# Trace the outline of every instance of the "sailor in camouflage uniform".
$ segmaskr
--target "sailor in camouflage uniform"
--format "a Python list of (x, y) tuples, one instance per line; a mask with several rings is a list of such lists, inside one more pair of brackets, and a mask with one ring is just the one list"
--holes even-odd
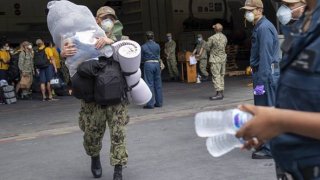
[[(111, 106), (103, 107), (95, 103), (87, 103), (83, 101), (81, 103), (79, 122), (80, 129), (84, 132), (84, 142), (83, 144), (87, 154), (92, 157), (91, 169), (92, 173), (95, 178), (100, 178), (102, 174), (102, 170), (100, 160), (100, 151), (102, 147), (102, 141), (106, 129), (106, 125), (108, 124), (111, 144), (110, 151), (110, 165), (115, 166), (113, 178), (115, 180), (122, 180), (122, 167), (127, 164), (128, 156), (125, 139), (126, 137), (126, 131), (125, 126), (129, 123), (128, 108), (128, 103), (126, 99), (125, 101), (119, 104)], [(98, 24), (104, 29), (108, 38), (104, 37), (98, 39), (96, 46), (99, 49), (106, 45), (110, 45), (115, 41), (123, 39), (122, 36), (122, 31), (123, 27), (120, 21), (118, 21), (114, 10), (107, 6), (103, 6), (97, 12), (96, 19)], [(74, 48), (65, 46), (62, 55), (67, 56), (73, 55), (75, 52)], [(111, 19), (113, 23), (108, 23), (102, 26), (102, 21), (107, 19)]]
[(218, 23), (212, 27), (215, 31), (215, 34), (208, 39), (208, 47), (210, 50), (210, 56), (209, 60), (211, 72), (212, 74), (212, 81), (214, 85), (214, 87), (216, 91), (216, 95), (212, 97), (210, 97), (210, 100), (222, 100), (224, 97), (223, 93), (224, 89), (224, 78), (226, 67), (226, 61), (227, 55), (225, 51), (226, 46), (227, 44), (227, 40), (226, 36), (222, 33), (223, 27), (221, 24)]
[[(23, 87), (21, 95), (21, 98), (27, 98), (25, 97), (31, 98), (31, 95), (30, 88), (33, 81), (33, 76), (35, 73), (34, 71), (33, 52), (31, 43), (24, 41), (25, 42), (21, 43), (21, 50), (18, 52), (15, 53), (20, 53), (19, 55), (18, 66), (21, 73), (21, 78), (25, 78), (29, 79), (29, 87)], [(19, 92), (19, 88), (21, 88), (20, 83), (19, 83), (16, 88), (16, 92), (18, 93)]]
[(207, 44), (205, 40), (203, 38), (202, 34), (198, 34), (197, 37), (197, 44), (195, 50), (194, 49), (193, 54), (199, 62), (199, 67), (200, 73), (202, 76), (202, 80), (207, 80), (208, 78), (209, 73), (207, 71), (207, 64), (208, 60), (207, 55)]
[(172, 39), (172, 35), (173, 34), (169, 33), (167, 35), (167, 42), (165, 44), (165, 50), (164, 50), (168, 67), (168, 69), (171, 80), (178, 80), (179, 78), (179, 73), (177, 68), (176, 51), (176, 42)]

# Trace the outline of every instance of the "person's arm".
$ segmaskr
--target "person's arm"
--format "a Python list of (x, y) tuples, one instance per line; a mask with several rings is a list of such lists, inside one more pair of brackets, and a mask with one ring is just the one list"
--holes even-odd
[(60, 55), (61, 57), (65, 59), (65, 58), (70, 57), (76, 54), (77, 53), (77, 49), (73, 43), (66, 41), (68, 42), (65, 42), (61, 50)]
[(204, 48), (202, 46), (198, 55), (199, 59), (201, 57), (204, 51)]
[(306, 112), (289, 110), (272, 108), (273, 107), (264, 107), (249, 105), (241, 105), (240, 109), (251, 113), (254, 115), (253, 119), (245, 124), (237, 133), (236, 136), (239, 138), (244, 138), (245, 140), (249, 140), (255, 137), (259, 140), (264, 141), (268, 140), (284, 133), (291, 133), (316, 139), (320, 140), (320, 113)]
[(193, 49), (195, 50), (191, 53), (194, 55), (196, 55), (196, 53), (197, 49)]
[(8, 64), (10, 61), (10, 57), (11, 59), (9, 52), (5, 52), (3, 55), (2, 59), (3, 63)]
[(49, 58), (50, 62), (53, 66), (55, 71), (56, 74), (57, 72), (57, 68), (55, 63), (55, 59), (54, 58), (52, 49), (48, 48), (45, 49), (45, 50), (47, 54), (47, 55)]
[(157, 44), (157, 54), (159, 61), (160, 59), (160, 53), (161, 49), (160, 51), (160, 46), (161, 45)]
[(18, 66), (20, 71), (23, 72), (23, 66), (25, 62), (25, 52), (23, 51), (21, 51), (19, 55)]
[(175, 41), (172, 40), (172, 46), (171, 46), (169, 54), (173, 56), (175, 56), (176, 45)]
[(106, 36), (102, 37), (97, 38), (96, 47), (97, 49), (101, 49), (102, 48), (106, 45), (110, 45), (114, 43), (114, 40), (111, 39)]
[(169, 49), (168, 43), (169, 42), (165, 43), (164, 54), (165, 52), (165, 58), (166, 60), (169, 56), (168, 48)]

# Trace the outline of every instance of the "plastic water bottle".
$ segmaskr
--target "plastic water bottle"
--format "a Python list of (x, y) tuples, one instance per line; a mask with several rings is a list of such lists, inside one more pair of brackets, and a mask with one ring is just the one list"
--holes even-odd
[(220, 111), (215, 111), (201, 112), (196, 114), (195, 119), (195, 129), (198, 136), (203, 137), (211, 137), (220, 134), (224, 134), (226, 133), (231, 134), (235, 134), (238, 129), (244, 124), (251, 119), (252, 119), (252, 115), (250, 113), (244, 112), (238, 109), (230, 109), (232, 110)]
[(208, 152), (214, 157), (219, 157), (229, 152), (235, 148), (240, 147), (243, 145), (242, 141), (234, 136), (233, 134), (220, 134), (215, 136), (207, 138), (206, 144)]

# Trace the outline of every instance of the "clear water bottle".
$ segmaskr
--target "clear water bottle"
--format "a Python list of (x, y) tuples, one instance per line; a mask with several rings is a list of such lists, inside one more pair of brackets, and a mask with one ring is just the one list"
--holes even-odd
[(232, 110), (220, 111), (215, 111), (201, 112), (196, 114), (195, 119), (195, 129), (198, 136), (203, 137), (211, 137), (220, 134), (228, 133), (231, 134), (235, 134), (238, 129), (249, 120), (252, 119), (252, 115), (249, 113), (242, 111), (238, 109), (230, 109)]
[(220, 134), (212, 137), (207, 138), (206, 144), (208, 152), (214, 157), (219, 157), (229, 152), (235, 148), (240, 147), (243, 145), (242, 141), (234, 136), (233, 134)]

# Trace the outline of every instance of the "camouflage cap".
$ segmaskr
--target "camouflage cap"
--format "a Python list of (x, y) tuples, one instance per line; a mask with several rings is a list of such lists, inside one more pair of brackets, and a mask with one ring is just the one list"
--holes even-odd
[(146, 36), (154, 36), (154, 33), (151, 31), (147, 31), (146, 34)]
[(197, 38), (202, 38), (203, 37), (202, 34), (197, 34)]
[(220, 32), (223, 30), (223, 26), (219, 23), (216, 24), (212, 26), (213, 28), (214, 29), (215, 29)]
[(104, 6), (100, 8), (99, 8), (96, 14), (96, 17), (102, 17), (107, 15), (111, 15), (116, 19), (118, 19), (114, 10), (114, 9), (108, 6)]
[(260, 0), (246, 0), (245, 2), (245, 6), (239, 9), (252, 10), (253, 10), (257, 8), (263, 8), (263, 2)]
[(154, 39), (154, 33), (151, 31), (147, 31), (146, 34), (147, 39), (150, 40)]

